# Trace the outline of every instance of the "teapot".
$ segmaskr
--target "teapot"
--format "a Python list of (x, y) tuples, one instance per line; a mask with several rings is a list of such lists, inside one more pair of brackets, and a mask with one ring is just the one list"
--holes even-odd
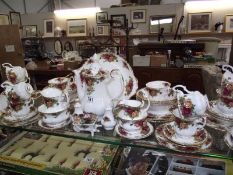
[[(197, 115), (201, 115), (200, 116), (204, 114), (207, 108), (208, 106), (209, 108), (209, 103), (208, 99), (206, 95), (202, 95), (199, 91), (189, 91), (185, 86), (181, 85), (177, 85), (173, 87), (173, 90), (177, 92), (178, 107), (180, 114), (182, 114), (183, 117), (193, 117)], [(182, 89), (183, 91), (179, 90)]]
[[(111, 107), (113, 102), (111, 102), (115, 99), (121, 98), (121, 95), (122, 97), (124, 93), (123, 84), (123, 79), (121, 74), (120, 74), (118, 69), (115, 69), (111, 71), (112, 72), (103, 69), (99, 63), (99, 61), (96, 54), (91, 58), (80, 68), (76, 70), (74, 70), (75, 76), (75, 80), (77, 87), (78, 91), (78, 95), (84, 112), (96, 114), (98, 116), (103, 116), (105, 112), (106, 107)], [(111, 86), (111, 90), (108, 86), (112, 81), (116, 82), (115, 86)], [(118, 94), (117, 96), (112, 96), (113, 92)]]
[(15, 84), (21, 82), (27, 82), (25, 81), (29, 80), (28, 74), (26, 69), (22, 67), (18, 66), (13, 66), (9, 63), (5, 63), (1, 65), (5, 68), (7, 78), (11, 83)]

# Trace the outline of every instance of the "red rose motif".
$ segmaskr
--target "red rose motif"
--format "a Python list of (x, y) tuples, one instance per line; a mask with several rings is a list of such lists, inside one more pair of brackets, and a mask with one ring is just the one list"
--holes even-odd
[(184, 116), (188, 116), (192, 114), (192, 109), (190, 108), (183, 107), (182, 112), (183, 117)]

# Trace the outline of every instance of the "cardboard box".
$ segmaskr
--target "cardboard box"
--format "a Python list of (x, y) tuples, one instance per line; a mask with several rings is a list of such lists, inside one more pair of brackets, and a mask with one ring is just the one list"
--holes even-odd
[(165, 55), (151, 55), (150, 58), (150, 66), (167, 67), (166, 66), (167, 60), (167, 56)]
[(133, 58), (133, 66), (150, 66), (150, 55), (142, 56), (138, 55), (134, 55)]

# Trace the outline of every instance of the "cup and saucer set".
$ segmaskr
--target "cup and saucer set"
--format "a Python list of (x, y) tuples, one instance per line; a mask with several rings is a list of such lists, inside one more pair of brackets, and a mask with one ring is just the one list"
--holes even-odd
[(139, 100), (144, 100), (144, 102), (146, 98), (149, 98), (150, 102), (150, 106), (148, 110), (148, 117), (151, 123), (152, 122), (164, 122), (173, 121), (174, 117), (170, 111), (170, 107), (171, 109), (176, 103), (176, 92), (171, 88), (171, 84), (169, 82), (163, 81), (153, 81), (147, 83), (145, 88), (138, 90), (136, 94), (136, 98)]
[(213, 141), (211, 135), (207, 132), (205, 128), (206, 122), (205, 112), (208, 106), (208, 98), (197, 91), (188, 91), (185, 86), (179, 85), (173, 87), (173, 90), (176, 91), (177, 97), (177, 104), (178, 104), (177, 108), (172, 109), (171, 112), (175, 117), (174, 121), (166, 123), (160, 125), (156, 128), (155, 133), (156, 138), (160, 145), (164, 146), (170, 149), (182, 152), (190, 152), (188, 153), (196, 152), (200, 152), (207, 151), (211, 146)]
[(0, 111), (3, 117), (2, 122), (7, 125), (7, 124), (17, 126), (25, 125), (30, 123), (35, 120), (35, 117), (37, 113), (37, 110), (34, 105), (34, 99), (33, 97), (34, 91), (32, 87), (29, 82), (30, 80), (26, 69), (19, 66), (13, 66), (9, 63), (8, 63), (1, 64), (5, 70), (7, 80), (1, 84), (1, 86), (4, 90), (2, 94), (1, 92), (0, 103)]
[(43, 103), (38, 107), (38, 111), (41, 113), (42, 117), (38, 122), (38, 125), (43, 128), (51, 130), (61, 128), (69, 124), (71, 121), (69, 109), (69, 98), (67, 94), (61, 90), (55, 87), (45, 87), (40, 93), (43, 99)]
[(207, 114), (207, 125), (211, 127), (222, 131), (226, 131), (233, 126), (233, 67), (229, 65), (225, 65), (221, 68), (226, 72), (223, 75), (221, 83), (221, 87), (217, 90), (219, 97), (217, 100), (210, 101), (210, 106), (207, 111), (206, 116)]
[(114, 110), (114, 116), (118, 119), (118, 123), (115, 128), (116, 133), (120, 136), (124, 138), (131, 139), (141, 139), (145, 138), (149, 136), (153, 133), (154, 130), (152, 124), (149, 123), (146, 118), (148, 117), (147, 111), (150, 105), (150, 102), (147, 98), (147, 103), (136, 100), (123, 100), (118, 103)]

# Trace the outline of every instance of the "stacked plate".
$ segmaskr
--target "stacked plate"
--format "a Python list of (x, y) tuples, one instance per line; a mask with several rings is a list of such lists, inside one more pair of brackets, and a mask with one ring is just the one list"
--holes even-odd
[(151, 119), (151, 121), (170, 121), (174, 120), (174, 118), (170, 111), (170, 107), (171, 109), (176, 103), (176, 94), (170, 86), (172, 85), (168, 82), (164, 81), (153, 81), (147, 83), (145, 88), (143, 88), (137, 91), (136, 96), (137, 99), (146, 101), (148, 97), (150, 101), (150, 106), (148, 111), (148, 115)]

